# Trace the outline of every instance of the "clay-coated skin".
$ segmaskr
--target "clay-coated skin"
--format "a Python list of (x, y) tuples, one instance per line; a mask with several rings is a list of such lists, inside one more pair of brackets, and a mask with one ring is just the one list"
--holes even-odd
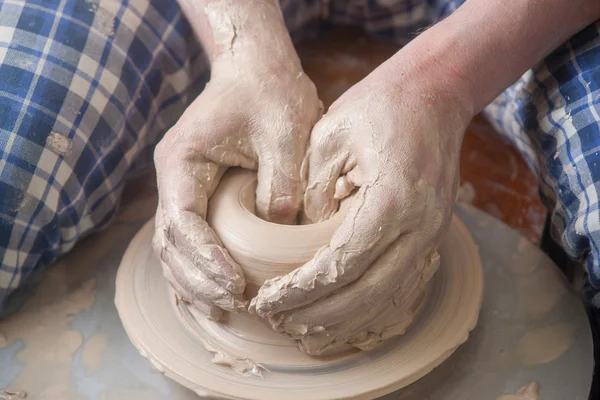
[[(184, 8), (190, 15), (198, 12), (209, 26), (197, 31), (210, 53), (212, 72), (210, 82), (160, 142), (155, 152), (159, 196), (154, 247), (163, 264), (166, 276), (183, 299), (217, 319), (222, 315), (222, 310), (240, 310), (246, 306), (242, 295), (246, 287), (243, 272), (223, 247), (218, 237), (206, 222), (207, 203), (227, 168), (236, 166), (258, 171), (258, 185), (256, 193), (256, 211), (259, 216), (270, 221), (287, 224), (294, 223), (301, 205), (305, 182), (300, 171), (311, 128), (322, 114), (322, 106), (313, 83), (303, 71), (276, 4), (264, 1), (231, 1), (192, 1)], [(271, 24), (255, 24), (258, 19), (268, 19)], [(270, 43), (270, 46), (257, 46), (258, 43)]]
[(314, 259), (286, 276), (266, 281), (250, 307), (259, 315), (268, 318), (274, 328), (288, 333), (301, 341), (310, 353), (348, 343), (366, 349), (389, 337), (403, 333), (410, 322), (418, 294), (437, 267), (439, 259), (435, 250), (440, 237), (449, 223), (458, 183), (458, 162), (463, 133), (471, 116), (471, 112), (451, 106), (456, 101), (428, 92), (413, 91), (409, 84), (404, 87), (376, 80), (370, 76), (340, 97), (313, 130), (307, 155), (308, 185), (305, 194), (305, 217), (310, 223), (327, 219), (338, 209), (338, 199), (357, 187), (346, 217), (328, 245), (320, 249)]
[[(359, 188), (347, 217), (328, 245), (304, 266), (288, 275), (266, 282), (251, 308), (270, 321), (276, 329), (309, 338), (335, 333), (334, 347), (339, 340), (360, 343), (366, 338), (401, 331), (402, 323), (391, 318), (380, 324), (372, 320), (397, 303), (393, 294), (410, 271), (429, 265), (436, 242), (448, 222), (458, 178), (458, 155), (464, 129), (470, 118), (535, 63), (583, 27), (600, 17), (600, 3), (596, 0), (523, 0), (512, 2), (467, 0), (457, 11), (416, 38), (339, 99), (313, 129), (308, 152), (306, 146), (311, 128), (321, 117), (321, 105), (311, 81), (304, 75), (275, 0), (178, 0), (211, 60), (211, 83), (158, 145), (156, 156), (160, 203), (157, 211), (155, 249), (165, 265), (165, 274), (183, 298), (218, 319), (219, 309), (238, 310), (245, 307), (243, 274), (205, 221), (206, 204), (225, 169), (233, 165), (258, 170), (257, 213), (268, 220), (286, 223), (294, 222), (306, 183), (304, 201), (307, 220), (321, 220), (331, 214), (340, 198)], [(368, 312), (351, 319), (352, 301), (372, 304)]]
[[(255, 177), (250, 171), (237, 170), (226, 173), (209, 204), (208, 221), (220, 237), (225, 247), (242, 268), (247, 280), (246, 296), (255, 296), (258, 289), (266, 280), (279, 277), (293, 271), (307, 262), (318, 252), (327, 247), (334, 233), (342, 223), (348, 210), (348, 203), (344, 204), (336, 214), (315, 224), (295, 226), (288, 226), (269, 223), (252, 215)], [(372, 291), (366, 294), (360, 290), (352, 290), (342, 299), (332, 295), (330, 302), (321, 305), (329, 314), (352, 315), (340, 325), (331, 325), (320, 317), (323, 310), (307, 308), (302, 315), (316, 325), (311, 326), (304, 322), (292, 320), (284, 322), (287, 327), (286, 332), (299, 341), (300, 349), (311, 355), (325, 355), (350, 350), (349, 344), (363, 350), (369, 350), (387, 338), (404, 333), (425, 299), (427, 283), (437, 270), (440, 257), (433, 249), (429, 256), (417, 263), (406, 268), (394, 289), (391, 297), (384, 297), (376, 291), (382, 287), (379, 274), (372, 274), (362, 280)], [(389, 252), (378, 260), (378, 270), (387, 269), (394, 266), (398, 257), (397, 252)], [(378, 301), (388, 299), (385, 312), (378, 308)], [(369, 324), (365, 325), (364, 319), (354, 317), (359, 315), (369, 315)], [(357, 334), (353, 330), (363, 328)], [(349, 331), (353, 335), (345, 337)]]
[[(470, 119), (528, 68), (563, 41), (600, 15), (598, 2), (580, 0), (575, 2), (552, 1), (553, 6), (533, 0), (514, 1), (509, 8), (503, 1), (493, 0), (488, 2), (468, 1), (448, 18), (426, 31), (339, 98), (313, 129), (307, 155), (308, 183), (305, 195), (305, 215), (310, 222), (329, 217), (337, 205), (337, 200), (355, 187), (358, 191), (346, 218), (328, 246), (321, 249), (313, 260), (288, 275), (267, 281), (251, 304), (251, 309), (269, 320), (274, 328), (300, 338), (306, 346), (317, 341), (321, 347), (330, 338), (329, 346), (336, 346), (342, 342), (351, 343), (401, 333), (407, 304), (397, 304), (396, 294), (411, 271), (428, 265), (440, 235), (447, 225), (458, 182), (458, 159), (463, 133)], [(552, 35), (548, 35), (548, 26), (557, 26)], [(565, 15), (571, 16), (568, 23), (562, 23)]]

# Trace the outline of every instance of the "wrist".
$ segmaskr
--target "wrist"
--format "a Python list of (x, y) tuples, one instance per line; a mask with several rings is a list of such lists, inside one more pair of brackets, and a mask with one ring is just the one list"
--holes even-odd
[(303, 71), (299, 58), (295, 52), (282, 52), (274, 53), (268, 48), (250, 45), (238, 49), (241, 51), (215, 53), (211, 60), (211, 64), (212, 74), (216, 73), (225, 72), (231, 76), (240, 76), (245, 77), (256, 76), (269, 76), (287, 74), (297, 75)]
[(283, 63), (301, 65), (284, 22), (278, 0), (178, 0), (188, 4), (184, 9), (192, 26), (200, 38), (210, 62), (234, 62), (239, 66), (243, 64), (266, 63), (278, 64)]
[(398, 52), (378, 68), (375, 72), (390, 90), (401, 95), (405, 99), (409, 99), (416, 108), (425, 109), (432, 113), (439, 115), (452, 115), (459, 125), (465, 125), (477, 114), (476, 103), (477, 99), (472, 94), (470, 80), (459, 70), (449, 65), (444, 43), (429, 45), (422, 43), (412, 46), (411, 45), (415, 40)]
[(523, 0), (507, 3), (502, 0), (489, 0), (485, 2), (469, 0), (447, 18), (424, 32), (397, 53), (390, 61), (398, 71), (408, 67), (417, 80), (439, 90), (443, 89), (449, 97), (477, 113), (515, 81), (528, 69), (578, 31), (597, 19), (600, 8), (598, 0), (580, 0), (576, 1), (552, 0), (541, 2), (534, 0)]

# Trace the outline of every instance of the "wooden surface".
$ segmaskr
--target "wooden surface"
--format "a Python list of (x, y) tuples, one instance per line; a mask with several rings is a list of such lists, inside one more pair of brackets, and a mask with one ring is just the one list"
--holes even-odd
[[(477, 116), (470, 125), (465, 137), (461, 159), (461, 181), (471, 183), (475, 189), (474, 205), (511, 226), (535, 244), (539, 244), (546, 211), (539, 199), (537, 189), (537, 181), (517, 151), (499, 137), (483, 117)], [(297, 47), (306, 72), (312, 78), (318, 89), (320, 97), (327, 107), (349, 88), (369, 73), (397, 50), (394, 46), (363, 37), (355, 32), (340, 30), (326, 35), (318, 41), (304, 43)], [(141, 193), (152, 194), (156, 190), (154, 172), (129, 183), (125, 190), (124, 203)]]

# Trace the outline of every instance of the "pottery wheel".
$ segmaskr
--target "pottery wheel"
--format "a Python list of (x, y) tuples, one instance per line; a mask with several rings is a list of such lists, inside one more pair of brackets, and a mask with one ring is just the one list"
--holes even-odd
[[(386, 394), (406, 386), (424, 376), (450, 356), (468, 337), (469, 333), (476, 325), (483, 295), (483, 274), (477, 247), (464, 224), (455, 216), (439, 248), (441, 266), (429, 284), (425, 301), (413, 324), (403, 336), (392, 339), (370, 352), (357, 351), (340, 357), (314, 358), (303, 354), (283, 335), (270, 331), (266, 326), (250, 332), (240, 332), (235, 324), (217, 324), (199, 315), (195, 319), (187, 309), (176, 303), (174, 295), (162, 274), (161, 267), (151, 248), (154, 220), (149, 221), (135, 236), (123, 258), (116, 278), (116, 305), (127, 334), (140, 353), (152, 363), (153, 367), (202, 396), (214, 398), (257, 399), (263, 400), (276, 399), (369, 399)], [(241, 362), (246, 357), (258, 367), (246, 375), (226, 365), (233, 358)], [(242, 316), (236, 316), (236, 321), (247, 317)]]

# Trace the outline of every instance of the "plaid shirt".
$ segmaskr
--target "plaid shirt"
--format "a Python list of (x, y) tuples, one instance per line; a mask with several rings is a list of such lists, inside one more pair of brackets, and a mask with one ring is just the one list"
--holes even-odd
[[(115, 213), (126, 176), (150, 165), (153, 147), (195, 96), (208, 77), (208, 65), (176, 1), (154, 0), (0, 0), (0, 310), (10, 293), (34, 271), (49, 265), (61, 254), (71, 249), (78, 239), (108, 224)], [(600, 289), (600, 218), (598, 210), (598, 193), (600, 178), (600, 107), (600, 24), (592, 25), (570, 40), (525, 74), (485, 110), (493, 125), (520, 150), (532, 169), (539, 175), (543, 198), (552, 215), (552, 233), (572, 257), (587, 263), (590, 279), (587, 292), (592, 303), (600, 307), (595, 288)], [(463, 0), (394, 1), (390, 0), (283, 0), (282, 11), (295, 41), (317, 36), (325, 23), (358, 25), (369, 33), (403, 45), (415, 36), (415, 32), (449, 15)]]

